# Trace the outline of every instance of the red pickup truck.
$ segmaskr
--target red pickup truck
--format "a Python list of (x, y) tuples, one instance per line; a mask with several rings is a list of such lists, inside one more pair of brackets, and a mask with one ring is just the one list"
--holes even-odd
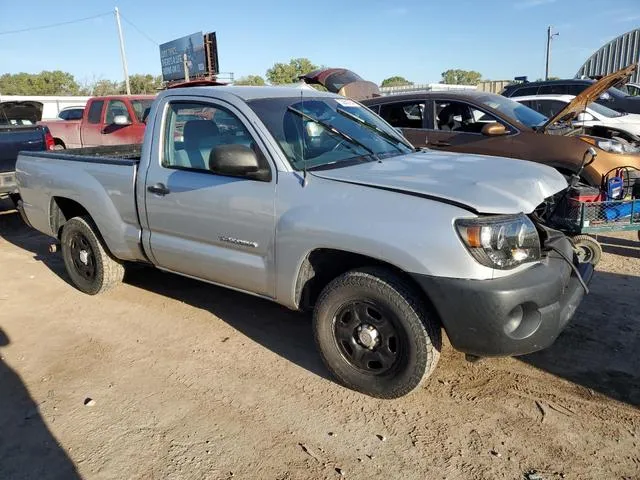
[(127, 96), (116, 96), (94, 97), (88, 101), (81, 120), (61, 120), (43, 121), (38, 123), (48, 127), (54, 139), (56, 150), (65, 149), (107, 145), (140, 144), (143, 140), (146, 119), (152, 102), (155, 96), (151, 95)]

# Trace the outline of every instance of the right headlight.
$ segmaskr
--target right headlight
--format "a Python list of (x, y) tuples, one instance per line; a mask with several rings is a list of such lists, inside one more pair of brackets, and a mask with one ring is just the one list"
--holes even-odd
[(601, 149), (608, 152), (615, 153), (638, 153), (638, 148), (630, 144), (620, 142), (616, 140), (594, 137), (590, 137), (580, 137), (586, 142), (596, 146)]
[(504, 215), (455, 220), (455, 225), (460, 236), (468, 250), (479, 263), (488, 267), (505, 270), (514, 268), (524, 263), (540, 260), (541, 252), (539, 235), (532, 221), (524, 214), (518, 215)]

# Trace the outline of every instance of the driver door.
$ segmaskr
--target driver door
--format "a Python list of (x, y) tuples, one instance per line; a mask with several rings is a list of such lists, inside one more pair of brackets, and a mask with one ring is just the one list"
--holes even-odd
[[(444, 99), (434, 99), (429, 106), (431, 114), (428, 119), (429, 124), (425, 132), (424, 144), (429, 148), (466, 153), (482, 154), (496, 156), (505, 156), (509, 151), (512, 140), (513, 129), (493, 115), (476, 106), (464, 101)], [(507, 130), (506, 135), (489, 136), (482, 133), (482, 126), (492, 123), (501, 123)]]

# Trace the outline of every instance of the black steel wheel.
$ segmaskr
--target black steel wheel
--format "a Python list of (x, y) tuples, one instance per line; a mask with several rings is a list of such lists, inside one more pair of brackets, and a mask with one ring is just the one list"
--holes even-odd
[(421, 292), (405, 279), (384, 268), (374, 267), (349, 271), (330, 282), (319, 296), (314, 312), (314, 332), (317, 345), (326, 366), (343, 385), (371, 396), (382, 398), (395, 398), (405, 395), (419, 386), (431, 373), (437, 364), (441, 343), (440, 325), (433, 315), (429, 314)]
[(87, 294), (94, 295), (105, 291), (121, 282), (124, 276), (124, 268), (122, 264), (110, 256), (103, 245), (101, 239), (97, 233), (97, 229), (89, 217), (75, 217), (65, 223), (62, 230), (61, 241), (61, 248), (66, 270), (73, 284), (80, 290)]
[(397, 328), (399, 321), (395, 317), (394, 313), (372, 301), (360, 301), (354, 300), (348, 302), (339, 309), (334, 319), (334, 335), (338, 348), (347, 362), (363, 372), (378, 375), (383, 375), (394, 367), (402, 355), (401, 348), (406, 342), (401, 336), (402, 332)]

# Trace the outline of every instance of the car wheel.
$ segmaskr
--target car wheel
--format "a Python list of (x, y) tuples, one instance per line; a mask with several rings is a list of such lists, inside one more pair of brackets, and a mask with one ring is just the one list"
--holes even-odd
[(591, 236), (585, 235), (577, 235), (571, 239), (576, 251), (579, 263), (590, 263), (595, 266), (600, 262), (602, 254), (602, 248), (599, 242)]
[(441, 332), (439, 322), (428, 313), (426, 305), (418, 290), (399, 276), (383, 268), (364, 268), (350, 271), (336, 278), (325, 287), (316, 303), (313, 323), (315, 339), (324, 363), (333, 375), (344, 385), (354, 390), (379, 398), (397, 398), (414, 390), (430, 375), (438, 362), (441, 345)]
[(104, 292), (121, 282), (124, 276), (124, 266), (109, 255), (97, 233), (97, 229), (89, 217), (74, 217), (64, 224), (61, 237), (62, 254), (67, 272), (75, 286), (83, 292), (92, 295)]

